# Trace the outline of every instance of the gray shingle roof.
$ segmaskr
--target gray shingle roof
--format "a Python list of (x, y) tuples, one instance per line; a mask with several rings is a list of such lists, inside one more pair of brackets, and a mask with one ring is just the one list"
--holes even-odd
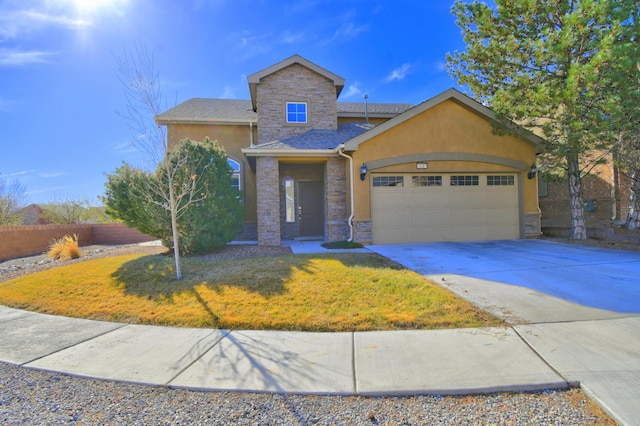
[(296, 136), (257, 145), (251, 148), (262, 151), (267, 150), (285, 150), (302, 149), (306, 150), (313, 149), (335, 149), (341, 144), (375, 127), (373, 124), (359, 123), (352, 122), (339, 126), (337, 130), (311, 130)]
[[(252, 110), (251, 100), (199, 98), (192, 98), (170, 109), (155, 118), (162, 124), (172, 121), (203, 122), (211, 122), (220, 121), (224, 122), (237, 121), (245, 122), (250, 120), (255, 122), (258, 114)], [(379, 103), (368, 103), (367, 108), (370, 116), (380, 115), (397, 115), (413, 107), (411, 104)], [(365, 106), (363, 102), (337, 102), (337, 116), (365, 116)]]
[(257, 115), (252, 109), (252, 105), (250, 100), (227, 99), (193, 98), (182, 103), (155, 117), (159, 122), (172, 121), (240, 121), (257, 120)]
[[(369, 114), (401, 114), (414, 106), (410, 104), (388, 103), (367, 103), (367, 109)], [(365, 106), (364, 102), (337, 102), (337, 111), (339, 116), (342, 113), (355, 113), (364, 115), (365, 111)]]

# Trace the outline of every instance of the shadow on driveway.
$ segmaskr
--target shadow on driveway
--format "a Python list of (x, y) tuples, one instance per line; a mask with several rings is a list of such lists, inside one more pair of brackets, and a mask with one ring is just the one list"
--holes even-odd
[(640, 253), (593, 248), (539, 240), (511, 240), (509, 241), (453, 242), (386, 245), (371, 245), (369, 249), (423, 275), (458, 275), (525, 287), (586, 306), (621, 313), (640, 314)]

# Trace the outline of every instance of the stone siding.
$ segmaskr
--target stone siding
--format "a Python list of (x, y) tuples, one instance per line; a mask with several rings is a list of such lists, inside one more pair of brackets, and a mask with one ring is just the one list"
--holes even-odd
[(281, 242), (280, 231), (280, 210), (279, 175), (278, 160), (273, 157), (258, 157), (256, 164), (256, 175), (258, 199), (257, 198), (258, 236), (258, 241), (259, 245), (270, 246), (279, 246)]
[(540, 218), (540, 214), (525, 214), (524, 219), (524, 238), (536, 238), (540, 236), (541, 232)]
[(325, 215), (326, 219), (325, 230), (325, 237), (327, 241), (340, 241), (348, 238), (347, 214), (346, 202), (347, 204), (347, 197), (345, 159), (341, 157), (337, 158), (332, 158), (327, 161), (325, 171), (325, 186), (326, 210)]
[[(256, 93), (259, 135), (258, 133), (258, 143), (264, 143), (301, 134), (313, 129), (322, 129), (333, 130), (337, 129), (336, 90), (333, 82), (300, 64), (293, 64), (289, 66), (263, 78), (257, 86)], [(287, 124), (285, 116), (285, 105), (286, 101), (307, 102), (307, 112), (308, 122), (304, 124)]]
[(370, 220), (355, 221), (354, 219), (353, 223), (354, 231), (354, 237), (353, 241), (363, 244), (372, 244), (372, 224)]

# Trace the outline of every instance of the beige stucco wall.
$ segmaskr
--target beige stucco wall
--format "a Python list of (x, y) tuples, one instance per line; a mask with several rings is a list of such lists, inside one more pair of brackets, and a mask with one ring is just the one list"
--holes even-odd
[[(448, 100), (427, 110), (388, 130), (360, 144), (357, 150), (352, 153), (354, 166), (355, 222), (370, 222), (370, 182), (371, 172), (479, 172), (492, 171), (515, 172), (523, 174), (523, 215), (539, 216), (537, 200), (537, 185), (535, 179), (529, 180), (526, 176), (529, 167), (535, 160), (535, 147), (527, 142), (512, 136), (500, 136), (493, 134), (490, 123), (484, 118), (453, 101)], [(411, 160), (400, 164), (385, 165), (377, 168), (370, 167), (379, 161), (405, 156)], [(369, 166), (369, 172), (364, 182), (359, 179), (359, 169), (363, 162)], [(415, 164), (418, 158), (428, 158), (428, 170), (417, 170)], [(444, 158), (438, 160), (432, 158)]]
[(249, 147), (252, 139), (250, 129), (253, 131), (253, 138), (254, 144), (257, 139), (257, 130), (254, 124), (251, 129), (248, 125), (216, 125), (194, 124), (169, 124), (167, 127), (167, 134), (170, 147), (171, 146), (183, 139), (188, 138), (200, 141), (207, 137), (218, 142), (220, 146), (224, 147), (226, 153), (228, 157), (241, 163), (241, 177), (245, 208), (245, 222), (250, 223), (256, 223), (256, 178), (255, 173), (251, 171), (250, 167), (241, 149)]

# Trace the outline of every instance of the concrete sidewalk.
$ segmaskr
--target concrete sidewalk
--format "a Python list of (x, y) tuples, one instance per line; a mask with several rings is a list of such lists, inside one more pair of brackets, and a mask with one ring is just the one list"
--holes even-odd
[(568, 388), (568, 383), (550, 367), (510, 328), (459, 329), (453, 330), (339, 333), (320, 333), (191, 329), (121, 324), (53, 316), (22, 311), (0, 306), (0, 334), (4, 343), (0, 346), (0, 361), (32, 368), (58, 372), (78, 376), (187, 389), (349, 395), (460, 394)]

